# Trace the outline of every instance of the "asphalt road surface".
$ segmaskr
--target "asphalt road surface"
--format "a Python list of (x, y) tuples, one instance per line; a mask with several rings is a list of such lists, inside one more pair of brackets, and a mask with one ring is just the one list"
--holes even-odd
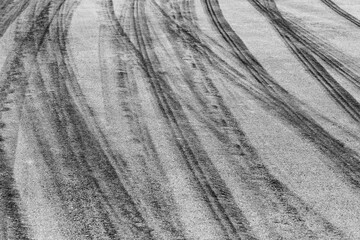
[(360, 1), (353, 0), (0, 0), (0, 240), (85, 240), (89, 239), (160, 240), (217, 240), (238, 239), (251, 240), (360, 239)]

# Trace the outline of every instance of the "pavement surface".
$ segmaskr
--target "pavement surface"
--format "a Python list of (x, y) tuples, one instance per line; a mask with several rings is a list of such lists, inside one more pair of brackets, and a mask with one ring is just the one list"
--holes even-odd
[(0, 240), (85, 240), (90, 239), (199, 240), (247, 239), (251, 240), (360, 239), (360, 19), (360, 2), (351, 0), (44, 0), (1, 0), (0, 5)]

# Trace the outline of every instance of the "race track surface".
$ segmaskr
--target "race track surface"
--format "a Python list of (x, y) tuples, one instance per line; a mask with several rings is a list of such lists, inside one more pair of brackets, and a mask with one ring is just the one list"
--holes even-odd
[(360, 239), (360, 1), (352, 0), (18, 0), (1, 0), (0, 5), (0, 240), (85, 240), (89, 239), (160, 240), (245, 240)]

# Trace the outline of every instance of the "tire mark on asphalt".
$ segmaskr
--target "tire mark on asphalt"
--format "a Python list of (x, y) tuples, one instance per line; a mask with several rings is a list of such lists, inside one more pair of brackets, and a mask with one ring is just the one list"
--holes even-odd
[(331, 0), (321, 0), (321, 2), (322, 2), (331, 9), (338, 14), (347, 20), (355, 25), (355, 26), (360, 27), (360, 20), (355, 17), (347, 12), (341, 8)]
[(232, 239), (242, 236), (248, 239), (254, 239), (248, 229), (246, 220), (241, 212), (233, 202), (232, 198), (226, 187), (198, 141), (197, 137), (191, 128), (179, 102), (176, 99), (165, 79), (156, 72), (161, 69), (159, 61), (155, 53), (151, 50), (152, 42), (146, 20), (146, 16), (143, 3), (137, 1), (133, 1), (134, 17), (134, 29), (138, 47), (141, 54), (143, 65), (147, 74), (152, 91), (157, 100), (162, 113), (173, 134), (173, 138), (183, 157), (209, 207), (223, 228), (224, 232), (228, 238)]
[[(24, 90), (28, 88), (22, 117), (29, 129), (27, 133), (35, 136), (36, 142), (52, 175), (47, 177), (57, 196), (48, 195), (50, 199), (62, 201), (55, 203), (62, 206), (68, 222), (69, 238), (104, 239), (155, 239), (154, 231), (140, 208), (142, 195), (135, 191), (127, 178), (129, 174), (125, 159), (113, 153), (109, 144), (83, 94), (72, 69), (67, 32), (71, 22), (72, 13), (75, 8), (70, 1), (43, 1), (35, 4), (25, 14), (32, 21), (19, 23), (19, 31), (24, 33), (17, 34), (17, 56), (8, 59), (11, 65), (6, 81), (18, 79), (19, 89), (15, 90), (20, 96), (19, 107), (23, 107)], [(249, 167), (249, 172), (244, 172), (244, 178), (257, 192), (260, 185), (267, 187), (264, 199), (273, 199), (277, 209), (273, 212), (284, 211), (290, 215), (288, 222), (294, 222), (299, 226), (304, 223), (302, 217), (313, 211), (306, 206), (281, 183), (269, 175), (248, 139), (222, 97), (214, 82), (209, 65), (213, 65), (216, 71), (221, 71), (227, 81), (235, 82), (255, 96), (266, 105), (277, 111), (281, 117), (289, 122), (295, 119), (295, 127), (324, 151), (334, 151), (327, 154), (335, 159), (342, 154), (340, 161), (344, 161), (350, 156), (349, 161), (358, 160), (358, 156), (326, 132), (300, 109), (299, 102), (274, 82), (258, 62), (251, 58), (246, 59), (241, 63), (256, 64), (253, 76), (260, 75), (260, 87), (246, 82), (241, 73), (235, 69), (203, 43), (204, 35), (200, 37), (192, 32), (193, 28), (185, 28), (189, 21), (196, 17), (187, 4), (194, 1), (182, 1), (173, 6), (175, 14), (180, 16), (173, 21), (184, 23), (177, 26), (177, 31), (170, 34), (186, 45), (174, 44), (179, 47), (178, 55), (182, 59), (184, 49), (194, 57), (190, 64), (182, 62), (184, 72), (188, 72), (187, 79), (189, 88), (204, 110), (207, 124), (217, 138), (231, 150), (229, 154), (235, 155)], [(162, 115), (172, 132), (172, 137), (188, 166), (209, 205), (229, 239), (254, 239), (247, 222), (201, 144), (184, 112), (182, 98), (175, 95), (168, 82), (167, 77), (160, 74), (162, 67), (154, 50), (144, 3), (140, 1), (131, 1), (118, 23), (112, 23), (127, 51), (135, 55), (147, 77), (148, 84), (162, 111)], [(141, 109), (130, 101), (137, 96), (128, 76), (124, 75), (119, 83), (127, 93), (120, 96), (120, 102), (129, 113), (129, 127), (139, 142), (143, 156), (156, 162), (156, 151), (141, 118)], [(17, 239), (30, 239), (18, 206), (19, 198), (11, 176), (12, 168), (4, 165), (5, 183), (5, 199), (13, 226), (10, 232), (4, 228), (3, 234), (12, 234)], [(161, 228), (172, 227), (172, 220), (165, 204), (158, 217)], [(158, 201), (152, 206), (154, 215), (158, 203), (164, 204), (160, 188), (149, 191), (160, 196), (150, 196), (146, 201)], [(325, 229), (336, 237), (342, 236), (324, 220), (318, 218)], [(201, 71), (202, 76), (201, 83), (191, 77), (191, 72)], [(182, 232), (174, 227), (174, 235), (169, 235), (176, 239), (183, 239)], [(345, 162), (337, 164), (349, 172), (354, 171), (356, 165), (341, 165)], [(122, 27), (137, 40), (132, 44)], [(151, 176), (159, 173), (146, 172), (144, 178), (153, 181)], [(317, 237), (311, 231), (302, 236)], [(5, 94), (13, 83), (4, 85)], [(245, 49), (240, 48), (239, 52), (232, 53), (235, 57)], [(289, 199), (297, 203), (289, 206)], [(0, 161), (9, 165), (10, 160)], [(358, 184), (356, 175), (354, 185)], [(307, 227), (301, 226), (301, 232)], [(144, 166), (150, 163), (143, 162)]]
[(360, 79), (359, 68), (357, 65), (357, 61), (350, 58), (340, 52), (333, 47), (323, 41), (315, 36), (309, 31), (305, 29), (305, 27), (300, 25), (296, 19), (291, 19), (290, 16), (286, 20), (288, 24), (290, 29), (296, 33), (297, 39), (299, 41), (308, 49), (314, 54), (327, 64), (334, 69), (346, 79), (353, 84), (354, 87), (360, 89)]
[[(13, 175), (13, 171), (12, 167), (8, 166), (8, 157), (3, 149), (0, 152), (0, 216), (2, 217), (1, 222), (0, 237), (3, 239), (13, 239), (30, 240), (29, 229), (19, 206), (20, 197), (18, 192), (15, 186), (15, 180)], [(1, 145), (1, 150), (3, 147)]]
[(26, 9), (30, 2), (30, 0), (22, 1), (6, 0), (1, 3), (0, 4), (0, 38), (3, 36), (7, 29), (23, 11)]
[[(122, 130), (120, 138), (127, 142), (127, 149), (122, 149), (127, 153), (127, 157), (130, 161), (127, 165), (135, 165), (137, 171), (132, 174), (138, 178), (133, 188), (138, 188), (139, 195), (137, 197), (143, 201), (143, 206), (155, 221), (158, 228), (154, 230), (161, 236), (163, 235), (163, 239), (184, 239), (184, 235), (180, 226), (176, 221), (177, 215), (173, 209), (174, 203), (164, 186), (166, 179), (164, 179), (165, 174), (160, 164), (158, 155), (148, 129), (144, 122), (137, 89), (137, 84), (134, 78), (132, 66), (129, 62), (129, 56), (126, 60), (120, 59), (124, 56), (130, 54), (124, 43), (117, 43), (112, 39), (116, 39), (117, 32), (111, 26), (116, 26), (116, 22), (113, 22), (114, 18), (114, 14), (106, 14), (106, 11), (112, 11), (113, 7), (111, 2), (103, 5), (109, 26), (103, 25), (110, 39), (105, 41), (113, 42), (107, 50), (105, 45), (101, 47), (100, 56), (104, 65), (101, 67), (105, 72), (108, 67), (107, 71), (111, 71), (111, 64), (116, 65), (115, 67), (118, 74), (115, 78), (118, 90), (117, 91), (116, 102), (110, 99), (104, 103), (110, 108), (111, 105), (120, 105), (115, 109), (121, 111), (123, 116), (119, 118), (110, 120), (115, 129), (121, 125)], [(105, 51), (116, 51), (115, 63), (106, 63), (106, 58)], [(104, 77), (103, 82), (105, 90), (104, 94), (109, 95), (106, 91), (113, 90), (106, 86), (109, 79), (104, 71)], [(125, 21), (126, 17), (122, 16), (129, 13), (123, 12), (117, 21), (121, 24), (121, 20)], [(123, 8), (129, 10), (129, 6), (122, 6)], [(128, 126), (129, 130), (126, 130), (124, 123)], [(149, 219), (150, 224), (153, 221)], [(119, 116), (117, 112), (115, 116)], [(125, 140), (131, 138), (131, 140)], [(126, 120), (120, 121), (122, 119)]]
[[(14, 120), (17, 121), (9, 126), (2, 121), (5, 121), (4, 113), (1, 113), (1, 123), (3, 130), (1, 136), (1, 140), (0, 187), (0, 193), (1, 239), (31, 239), (30, 229), (26, 218), (21, 207), (21, 200), (14, 176), (14, 154), (16, 150), (17, 135), (19, 124), (19, 119)], [(26, 73), (22, 59), (23, 57), (22, 50), (24, 46), (23, 41), (24, 35), (20, 30), (21, 21), (18, 21), (14, 39), (14, 48), (13, 52), (9, 54), (7, 58), (1, 74), (1, 93), (0, 100), (3, 109), (7, 109), (7, 114), (11, 114), (21, 118), (22, 106), (24, 101), (26, 85)], [(4, 1), (1, 6), (1, 22), (0, 38), (3, 35), (9, 25), (24, 11), (28, 8), (30, 1), (23, 1), (21, 4), (10, 1)]]
[[(254, 4), (261, 13), (266, 16), (285, 42), (289, 47), (297, 58), (301, 61), (306, 69), (310, 72), (313, 77), (319, 81), (333, 99), (356, 121), (360, 123), (360, 105), (356, 99), (332, 77), (325, 68), (312, 54), (314, 51), (328, 63), (332, 66), (337, 66), (335, 70), (341, 69), (341, 72), (350, 77), (351, 71), (348, 75), (348, 71), (340, 67), (344, 64), (338, 65), (339, 61), (326, 54), (317, 50), (315, 46), (312, 46), (312, 43), (308, 41), (304, 34), (299, 34), (293, 30), (288, 22), (283, 18), (274, 1), (265, 1), (263, 2), (256, 0), (249, 1)], [(360, 79), (357, 75), (354, 81)]]
[[(68, 14), (75, 5), (64, 3), (49, 2), (38, 8), (39, 15), (33, 22), (39, 25), (32, 28), (26, 41), (23, 60), (32, 74), (29, 80), (29, 90), (33, 100), (28, 100), (26, 114), (32, 121), (28, 124), (33, 126), (38, 145), (45, 159), (45, 163), (52, 172), (52, 176), (47, 176), (54, 181), (52, 182), (59, 196), (48, 196), (54, 200), (58, 197), (62, 200), (60, 204), (68, 221), (68, 225), (74, 235), (80, 237), (110, 239), (126, 238), (151, 239), (151, 230), (147, 228), (141, 215), (137, 209), (137, 205), (129, 194), (124, 185), (123, 177), (114, 167), (113, 162), (122, 160), (114, 158), (109, 150), (103, 146), (105, 144), (91, 117), (91, 112), (85, 104), (76, 82), (76, 78), (73, 74), (68, 64), (67, 47), (67, 33), (71, 18)], [(38, 31), (35, 29), (41, 26), (49, 26)], [(49, 17), (50, 8), (53, 15)], [(53, 143), (50, 148), (49, 143)], [(74, 223), (76, 227), (70, 225)]]
[[(360, 186), (360, 166), (359, 161), (360, 157), (357, 152), (347, 147), (340, 141), (334, 137), (316, 122), (302, 107), (300, 101), (290, 94), (278, 84), (275, 81), (264, 68), (249, 51), (245, 44), (229, 25), (222, 14), (218, 1), (214, 0), (203, 0), (204, 5), (208, 11), (210, 19), (221, 34), (242, 65), (246, 67), (249, 72), (260, 85), (259, 90), (263, 92), (262, 95), (266, 95), (266, 100), (262, 103), (274, 110), (278, 115), (282, 119), (299, 131), (301, 135), (316, 146), (322, 153), (328, 157), (331, 161), (327, 162), (328, 166), (334, 171), (339, 173), (357, 190)], [(260, 94), (259, 99), (265, 99)]]
[(3, 83), (1, 85), (1, 90), (0, 100), (2, 109), (7, 111), (0, 114), (1, 118), (2, 132), (0, 136), (0, 152), (1, 156), (0, 167), (0, 215), (1, 219), (0, 222), (2, 239), (30, 239), (29, 231), (27, 221), (23, 215), (20, 206), (20, 196), (15, 183), (13, 167), (14, 161), (14, 154), (16, 150), (17, 135), (19, 124), (19, 122), (11, 123), (11, 126), (7, 126), (5, 114), (15, 115), (16, 117), (21, 116), (21, 110), (24, 99), (26, 86), (24, 85), (25, 79), (25, 72), (24, 67), (21, 61), (21, 55), (17, 54), (11, 54), (6, 64)]
[[(324, 231), (328, 238), (337, 239), (342, 239), (346, 237), (336, 229), (328, 222), (303, 202), (299, 197), (294, 194), (282, 183), (277, 180), (268, 170), (260, 158), (256, 150), (251, 144), (235, 117), (225, 103), (220, 92), (214, 84), (213, 75), (208, 68), (204, 64), (205, 60), (203, 55), (193, 49), (191, 44), (186, 41), (168, 27), (173, 47), (177, 54), (178, 60), (182, 65), (183, 79), (188, 85), (189, 89), (202, 107), (205, 116), (201, 117), (202, 121), (206, 123), (210, 131), (212, 131), (219, 141), (224, 143), (229, 154), (236, 158), (236, 162), (231, 165), (238, 168), (238, 174), (244, 183), (245, 182), (252, 191), (253, 197), (266, 204), (256, 207), (262, 211), (268, 211), (261, 216), (266, 219), (265, 223), (270, 230), (270, 235), (272, 239), (279, 238), (287, 236), (286, 230), (280, 230), (279, 226), (283, 223), (286, 226), (292, 226), (292, 238), (316, 238), (323, 237)], [(309, 223), (310, 218), (317, 218), (318, 225), (312, 227)], [(280, 215), (279, 219), (275, 220), (267, 217), (276, 215)], [(167, 17), (163, 26), (169, 26)], [(322, 230), (316, 229), (321, 225)], [(196, 70), (201, 73), (197, 75)]]

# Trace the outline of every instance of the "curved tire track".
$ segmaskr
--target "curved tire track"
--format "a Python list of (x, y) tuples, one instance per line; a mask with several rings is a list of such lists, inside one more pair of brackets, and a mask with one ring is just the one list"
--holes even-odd
[[(1, 78), (1, 108), (9, 112), (18, 111), (19, 119), (8, 125), (9, 118), (0, 113), (0, 127), (6, 129), (4, 138), (0, 138), (0, 239), (31, 239), (36, 223), (28, 222), (22, 207), (20, 187), (13, 174), (13, 156), (7, 135), (16, 136), (20, 123), (30, 144), (39, 155), (37, 166), (46, 170), (41, 177), (43, 189), (39, 190), (57, 213), (55, 220), (65, 239), (187, 239), (177, 213), (180, 209), (176, 209), (159, 157), (139, 101), (144, 100), (138, 95), (137, 83), (141, 84), (153, 102), (161, 124), (169, 135), (167, 139), (183, 172), (200, 198), (202, 210), (209, 212), (210, 217), (221, 230), (219, 239), (257, 239), (257, 235), (248, 220), (244, 210), (236, 204), (242, 201), (233, 198), (233, 189), (229, 189), (216, 159), (205, 150), (210, 145), (198, 131), (205, 130), (226, 150), (225, 157), (232, 165), (239, 176), (234, 177), (244, 188), (254, 201), (248, 204), (256, 207), (271, 239), (287, 238), (300, 239), (324, 238), (329, 239), (346, 239), (345, 235), (336, 229), (270, 173), (229, 107), (218, 83), (230, 82), (258, 100), (270, 114), (275, 114), (318, 148), (329, 159), (328, 164), (334, 171), (339, 172), (356, 188), (360, 187), (360, 156), (327, 132), (314, 119), (306, 107), (277, 83), (251, 53), (223, 16), (217, 0), (201, 0), (211, 21), (225, 42), (225, 47), (199, 29), (193, 0), (161, 1), (160, 6), (154, 1), (130, 0), (123, 3), (120, 16), (115, 16), (112, 0), (102, 0), (104, 21), (99, 32), (107, 41), (99, 41), (101, 70), (118, 71), (111, 80), (118, 84), (118, 96), (109, 100), (105, 85), (103, 99), (106, 106), (118, 110), (122, 120), (113, 119), (113, 125), (123, 129), (120, 144), (131, 138), (131, 143), (124, 144), (125, 151), (115, 147), (88, 102), (76, 75), (68, 34), (79, 1), (61, 0), (25, 1), (5, 0), (0, 5), (0, 37), (17, 18), (14, 53), (8, 56)], [(338, 102), (355, 120), (360, 122), (359, 104), (327, 72), (319, 58), (360, 88), (360, 78), (354, 70), (346, 65), (335, 51), (328, 51), (325, 46), (298, 24), (282, 18), (276, 9), (275, 2), (254, 0), (259, 8), (271, 21), (294, 53)], [(157, 42), (163, 37), (157, 27), (162, 28), (177, 56), (160, 55), (167, 50)], [(178, 80), (186, 85), (191, 102), (179, 93), (172, 83)], [(177, 66), (172, 68), (180, 72), (172, 75), (164, 72), (166, 59), (175, 59)], [(247, 79), (234, 65), (241, 66), (249, 72), (253, 79)], [(117, 58), (111, 63), (105, 51), (113, 51)], [(202, 125), (200, 129), (190, 119), (195, 117)], [(165, 24), (159, 26), (150, 26), (156, 20)], [(103, 84), (110, 80), (104, 72)], [(158, 13), (159, 19), (150, 19)], [(130, 70), (126, 64), (137, 67)]]
[(282, 16), (278, 10), (274, 1), (267, 1), (261, 2), (257, 0), (249, 1), (254, 4), (260, 12), (266, 16), (292, 51), (303, 64), (306, 69), (311, 73), (314, 78), (318, 80), (332, 97), (355, 121), (360, 122), (360, 105), (356, 99), (331, 76), (325, 68), (312, 54), (313, 52), (323, 58), (328, 63), (333, 66), (336, 65), (338, 70), (340, 66), (337, 65), (338, 61), (317, 50), (316, 46), (314, 46), (308, 40), (304, 34), (300, 34), (293, 30), (290, 25)]
[(225, 41), (229, 44), (231, 50), (238, 58), (241, 64), (245, 66), (254, 79), (261, 85), (261, 90), (269, 99), (263, 103), (276, 111), (282, 119), (286, 120), (289, 124), (299, 131), (303, 136), (311, 142), (325, 155), (330, 159), (329, 166), (337, 172), (341, 172), (346, 179), (356, 188), (360, 188), (360, 165), (359, 161), (360, 157), (356, 152), (346, 147), (343, 143), (332, 136), (327, 132), (308, 114), (301, 109), (299, 101), (288, 93), (287, 91), (277, 84), (274, 80), (249, 51), (243, 41), (239, 38), (226, 21), (221, 12), (219, 4), (217, 0), (202, 0), (208, 12), (210, 18), (214, 25), (222, 36)]
[[(252, 191), (253, 197), (261, 202), (272, 202), (271, 207), (267, 206), (256, 206), (259, 212), (265, 211), (263, 224), (267, 226), (272, 239), (285, 237), (286, 233), (282, 232), (280, 225), (274, 221), (278, 221), (292, 226), (292, 238), (317, 238), (326, 232), (328, 238), (335, 239), (341, 239), (345, 237), (329, 223), (314, 211), (297, 196), (290, 191), (285, 185), (272, 176), (258, 155), (257, 150), (252, 146), (237, 120), (225, 103), (221, 94), (217, 88), (209, 69), (204, 63), (207, 56), (200, 53), (193, 48), (192, 43), (181, 38), (181, 35), (172, 32), (170, 27), (171, 41), (175, 44), (174, 48), (178, 55), (179, 62), (188, 67), (183, 66), (184, 77), (183, 81), (187, 82), (189, 88), (203, 109), (199, 115), (204, 111), (206, 116), (199, 116), (202, 122), (206, 123), (210, 131), (212, 131), (219, 141), (225, 144), (229, 154), (229, 158), (235, 158), (234, 168), (238, 168), (238, 174), (243, 182)], [(309, 216), (316, 217), (319, 224), (313, 228), (306, 222)], [(282, 220), (269, 219), (268, 217), (280, 212), (284, 213), (278, 218)], [(170, 25), (169, 18), (165, 18), (165, 26)], [(320, 227), (324, 230), (319, 231), (314, 229)], [(181, 59), (189, 59), (186, 63)], [(202, 74), (196, 74), (197, 69)], [(188, 50), (185, 52), (181, 51), (184, 48)]]
[(324, 4), (330, 8), (335, 12), (346, 19), (347, 20), (355, 25), (355, 26), (360, 27), (360, 20), (355, 17), (347, 12), (341, 8), (331, 0), (321, 0)]
[(141, 54), (143, 63), (152, 91), (158, 102), (161, 111), (173, 135), (173, 138), (177, 146), (202, 193), (206, 202), (223, 229), (226, 237), (230, 239), (235, 239), (243, 237), (246, 239), (254, 239), (251, 234), (245, 218), (234, 202), (231, 196), (205, 152), (202, 148), (195, 134), (192, 130), (183, 112), (180, 104), (176, 99), (170, 88), (166, 83), (167, 81), (160, 76), (156, 71), (161, 68), (156, 55), (151, 49), (151, 44), (150, 34), (147, 25), (144, 3), (140, 1), (133, 1), (132, 6), (134, 13), (133, 18), (134, 20), (133, 25), (138, 47)]
[[(55, 194), (48, 198), (62, 209), (67, 227), (62, 230), (72, 237), (115, 239), (125, 236), (140, 239), (152, 239), (151, 232), (144, 221), (136, 203), (125, 187), (126, 181), (123, 176), (119, 175), (119, 170), (114, 167), (114, 161), (122, 161), (113, 155), (106, 146), (106, 141), (96, 125), (77, 85), (76, 79), (68, 63), (67, 48), (67, 30), (70, 25), (72, 9), (77, 5), (64, 1), (55, 3), (50, 1), (34, 13), (40, 12), (30, 29), (29, 36), (25, 39), (24, 56), (23, 61), (27, 67), (32, 69), (32, 74), (29, 79), (28, 88), (29, 94), (26, 101), (26, 110), (24, 114), (29, 120), (27, 124), (33, 129), (27, 132), (34, 135), (40, 152), (43, 156), (44, 163), (51, 172), (52, 176), (46, 176)], [(48, 26), (44, 30), (43, 26)]]

